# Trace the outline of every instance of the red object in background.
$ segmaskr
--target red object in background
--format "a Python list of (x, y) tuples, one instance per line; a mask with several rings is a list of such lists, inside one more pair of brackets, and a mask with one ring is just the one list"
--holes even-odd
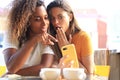
[(106, 48), (107, 46), (106, 47), (107, 39), (107, 25), (104, 21), (98, 20), (97, 19), (97, 24), (98, 38), (98, 48)]
[(107, 40), (107, 35), (99, 35), (98, 38), (98, 48), (107, 48), (106, 44)]

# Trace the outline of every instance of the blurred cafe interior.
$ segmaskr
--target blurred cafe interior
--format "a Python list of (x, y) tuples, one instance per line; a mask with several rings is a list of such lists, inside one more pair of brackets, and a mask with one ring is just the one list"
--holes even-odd
[[(95, 52), (94, 53), (94, 60), (96, 65), (106, 66), (110, 66), (109, 74), (108, 78), (110, 79), (108, 80), (120, 80), (120, 30), (119, 32), (120, 28), (120, 4), (119, 0), (69, 0), (73, 9), (78, 20), (78, 22), (81, 28), (86, 31), (90, 34), (92, 39)], [(3, 48), (2, 42), (5, 34), (3, 33), (5, 32), (7, 28), (6, 23), (7, 15), (9, 11), (9, 5), (12, 0), (0, 0), (0, 66), (5, 66), (4, 59), (2, 52), (2, 46)], [(44, 0), (46, 5), (53, 0)]]

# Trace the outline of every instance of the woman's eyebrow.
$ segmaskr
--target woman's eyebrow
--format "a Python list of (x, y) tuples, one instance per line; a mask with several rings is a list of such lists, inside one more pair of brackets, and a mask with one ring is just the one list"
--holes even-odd
[(60, 13), (56, 16), (61, 16), (63, 14)]
[(37, 17), (41, 17), (39, 16), (34, 15), (32, 16), (36, 18)]

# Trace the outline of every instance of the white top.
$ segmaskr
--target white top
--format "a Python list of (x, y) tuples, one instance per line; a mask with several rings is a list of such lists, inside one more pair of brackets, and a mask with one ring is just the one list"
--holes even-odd
[[(43, 43), (38, 43), (34, 49), (29, 57), (25, 63), (23, 67), (27, 67), (39, 64), (40, 63), (42, 54), (46, 54), (47, 53), (48, 54), (52, 54), (53, 56), (54, 53), (50, 46), (46, 45), (41, 44)], [(14, 40), (9, 37), (8, 37), (5, 35), (3, 43), (3, 50), (4, 50), (8, 48), (13, 48), (18, 49), (18, 42), (15, 40)]]

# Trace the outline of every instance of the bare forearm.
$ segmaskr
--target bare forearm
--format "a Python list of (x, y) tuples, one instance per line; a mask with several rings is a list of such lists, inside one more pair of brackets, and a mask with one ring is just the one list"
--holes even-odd
[(42, 58), (40, 64), (32, 66), (22, 69), (20, 69), (17, 73), (17, 74), (25, 76), (38, 76), (41, 69), (41, 68), (50, 67), (51, 67), (52, 64), (54, 59), (53, 55), (49, 54), (45, 54), (41, 56), (43, 57)]
[(17, 72), (15, 73), (23, 76), (38, 76), (41, 68), (43, 67), (41, 66), (33, 66), (31, 67), (26, 68), (22, 69), (21, 69)]
[(93, 74), (94, 72), (94, 59), (93, 55), (90, 55), (86, 57), (83, 57), (82, 61), (83, 65), (87, 71), (85, 72), (88, 74)]
[(12, 55), (7, 63), (7, 66), (9, 71), (14, 73), (15, 72), (19, 70), (23, 65), (29, 56), (33, 49), (35, 45), (35, 40), (34, 39), (29, 41), (25, 44), (24, 45), (20, 50), (19, 48), (18, 52), (17, 50), (15, 54), (14, 52), (14, 55)]
[(89, 66), (85, 68), (87, 68), (88, 74), (94, 74), (94, 64), (95, 63), (91, 62), (90, 63), (86, 65)]

